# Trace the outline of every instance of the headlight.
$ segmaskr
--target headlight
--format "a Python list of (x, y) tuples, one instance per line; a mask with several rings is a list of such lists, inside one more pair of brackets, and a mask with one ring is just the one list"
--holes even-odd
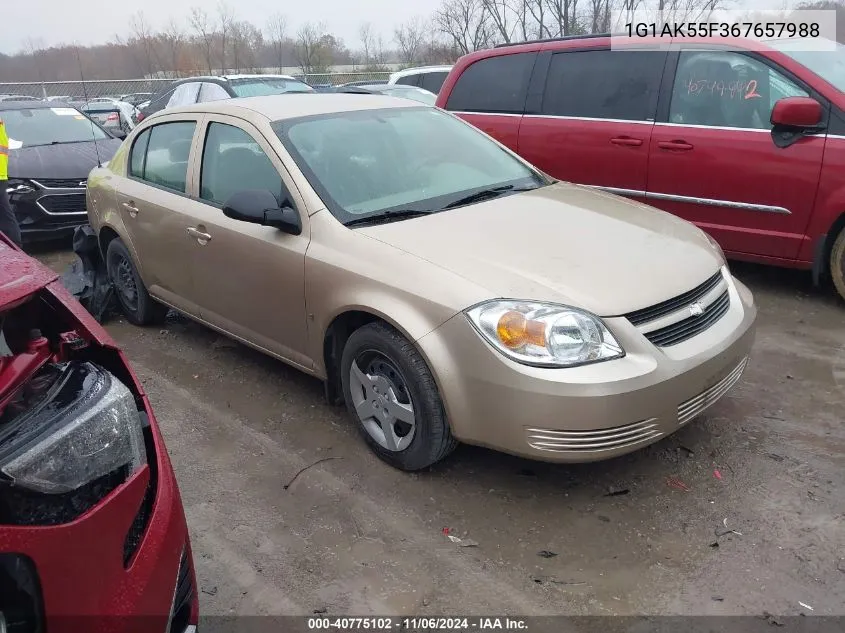
[(34, 187), (28, 181), (15, 179), (10, 179), (5, 183), (6, 187), (6, 193), (11, 196), (21, 195), (31, 193), (35, 191)]
[(599, 318), (586, 312), (565, 306), (528, 301), (496, 300), (469, 309), (466, 313), (472, 323), (485, 339), (506, 356), (520, 363), (549, 367), (569, 367), (619, 358), (625, 355), (623, 349)]
[(70, 363), (61, 367), (53, 384), (42, 399), (4, 426), (0, 434), (0, 471), (17, 486), (46, 494), (60, 494), (72, 491), (116, 471), (127, 477), (147, 462), (141, 421), (132, 392), (111, 374), (90, 363)]
[(723, 262), (727, 261), (726, 260), (723, 250), (713, 237), (708, 233), (704, 232), (704, 233), (708, 240), (711, 246), (717, 253)]

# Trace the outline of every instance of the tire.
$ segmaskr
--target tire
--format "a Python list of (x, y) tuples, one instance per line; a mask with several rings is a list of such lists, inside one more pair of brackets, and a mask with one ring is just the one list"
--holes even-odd
[(417, 471), (428, 467), (442, 460), (454, 450), (458, 443), (452, 436), (434, 379), (425, 361), (413, 345), (393, 328), (384, 323), (376, 322), (365, 325), (351, 334), (344, 348), (340, 366), (343, 395), (348, 409), (366, 442), (379, 458), (396, 468), (406, 471)]
[(845, 227), (839, 233), (832, 247), (829, 262), (829, 269), (836, 289), (841, 298), (845, 301)]
[(119, 238), (115, 238), (109, 243), (106, 254), (106, 264), (109, 277), (114, 286), (117, 299), (127, 320), (136, 325), (140, 326), (163, 322), (166, 315), (168, 308), (154, 300), (149, 294), (143, 283), (129, 252), (125, 245)]

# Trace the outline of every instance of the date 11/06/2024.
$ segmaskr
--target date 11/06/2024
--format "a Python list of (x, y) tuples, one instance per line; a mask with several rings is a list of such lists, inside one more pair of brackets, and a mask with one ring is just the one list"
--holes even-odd
[(624, 25), (628, 37), (656, 37), (687, 38), (702, 37), (743, 38), (817, 38), (821, 36), (820, 24), (813, 22), (738, 22), (734, 23), (722, 22), (683, 22), (679, 23), (629, 22)]
[(528, 632), (528, 626), (525, 620), (519, 618), (503, 617), (448, 617), (316, 617), (308, 619), (308, 630), (351, 631), (365, 630), (376, 631), (402, 631), (408, 633), (420, 633), (432, 631), (512, 630)]

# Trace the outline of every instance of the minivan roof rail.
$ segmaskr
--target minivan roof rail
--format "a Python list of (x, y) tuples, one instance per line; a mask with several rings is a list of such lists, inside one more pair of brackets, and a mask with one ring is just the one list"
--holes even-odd
[(516, 42), (504, 43), (496, 45), (495, 48), (499, 48), (527, 44), (574, 40), (607, 37), (611, 36), (611, 33), (608, 32), (604, 33), (597, 33), (587, 34), (571, 35), (551, 38), (539, 39)]

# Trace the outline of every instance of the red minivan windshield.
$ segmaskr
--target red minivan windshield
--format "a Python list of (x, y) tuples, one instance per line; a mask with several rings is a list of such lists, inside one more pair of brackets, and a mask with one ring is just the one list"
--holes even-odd
[(766, 43), (771, 47), (787, 55), (830, 83), (840, 91), (845, 92), (845, 46), (835, 42), (835, 50), (819, 51), (807, 50), (811, 46), (801, 47), (799, 42), (787, 40), (777, 40)]

